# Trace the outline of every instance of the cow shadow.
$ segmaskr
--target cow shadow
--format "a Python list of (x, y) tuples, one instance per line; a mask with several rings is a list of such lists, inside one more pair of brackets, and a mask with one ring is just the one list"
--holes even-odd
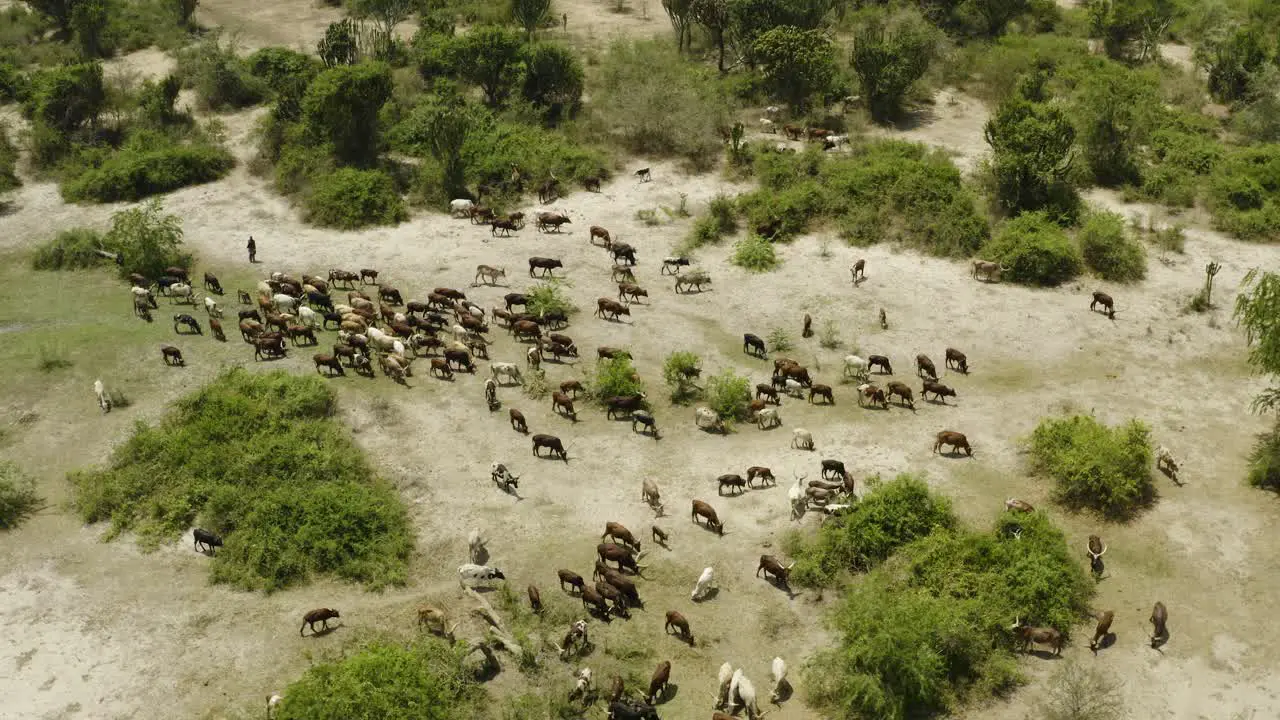
[(654, 699), (654, 705), (663, 704), (675, 698), (679, 692), (680, 688), (678, 684), (672, 682), (668, 682), (661, 691)]
[(343, 623), (337, 623), (323, 627), (310, 633), (308, 637), (325, 637), (335, 632), (344, 626)]
[(713, 586), (706, 591), (703, 595), (693, 601), (694, 603), (699, 604), (712, 600), (718, 596), (720, 592), (719, 587)]
[(1160, 472), (1172, 481), (1177, 487), (1183, 487), (1185, 483), (1179, 479), (1177, 471), (1173, 470), (1166, 466), (1159, 467)]
[(1100, 650), (1106, 650), (1116, 644), (1117, 636), (1114, 632), (1108, 632), (1103, 636), (1095, 647), (1090, 648), (1095, 656)]
[(945, 452), (939, 451), (937, 455), (951, 459), (961, 459), (972, 458), (972, 455), (968, 455), (962, 451), (957, 449), (953, 449)]
[(1063, 659), (1062, 655), (1054, 653), (1052, 650), (1046, 649), (1033, 648), (1026, 651), (1026, 653), (1034, 656), (1040, 659), (1054, 661)]
[(1150, 643), (1152, 648), (1158, 651), (1163, 652), (1162, 650), (1163, 646), (1167, 644), (1171, 638), (1171, 634), (1166, 631), (1163, 635), (1152, 638)]

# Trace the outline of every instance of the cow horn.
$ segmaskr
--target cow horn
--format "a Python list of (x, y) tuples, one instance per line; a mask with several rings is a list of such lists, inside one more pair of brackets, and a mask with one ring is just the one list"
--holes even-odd
[(1021, 616), (1016, 616), (1015, 622), (1012, 627), (1012, 629), (1015, 629), (1021, 626), (1020, 617)]
[(1108, 546), (1105, 543), (1101, 552), (1099, 552), (1097, 557), (1100, 557), (1105, 554), (1106, 551)]

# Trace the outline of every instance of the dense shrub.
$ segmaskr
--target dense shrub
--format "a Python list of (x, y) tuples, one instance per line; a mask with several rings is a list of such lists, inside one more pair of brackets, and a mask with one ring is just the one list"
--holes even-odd
[(816, 538), (803, 544), (792, 553), (797, 561), (790, 578), (797, 584), (803, 586), (829, 586), (835, 583), (843, 572), (867, 572), (882, 563), (898, 548), (928, 535), (935, 530), (949, 530), (956, 527), (956, 520), (949, 501), (942, 496), (931, 493), (926, 483), (916, 477), (904, 474), (887, 483), (875, 485), (861, 499), (851, 512), (822, 526)]
[(294, 50), (282, 47), (265, 47), (254, 52), (244, 60), (244, 67), (253, 76), (263, 82), (268, 89), (277, 94), (284, 92), (301, 92), (296, 89), (299, 84), (303, 87), (312, 80), (322, 67), (314, 58)]
[(513, 166), (520, 168), (528, 191), (531, 185), (555, 173), (567, 190), (589, 177), (605, 177), (609, 159), (604, 150), (576, 143), (565, 134), (535, 126), (500, 121), (479, 124), (478, 131), (468, 135), (462, 149), (462, 157), (468, 182), (480, 186), (500, 188), (513, 195), (516, 189), (507, 187)]
[(422, 637), (408, 644), (383, 640), (370, 642), (342, 660), (315, 663), (300, 679), (286, 687), (278, 716), (282, 720), (376, 720), (393, 717), (403, 720), (464, 720), (481, 716), (483, 692), (467, 672), (463, 659), (465, 652), (464, 646), (451, 646), (436, 638)]
[[(1002, 516), (994, 532), (938, 531), (905, 546), (851, 589), (832, 619), (840, 639), (837, 648), (817, 654), (807, 667), (805, 675), (811, 699), (832, 718), (901, 720), (949, 713), (965, 700), (1005, 693), (1022, 680), (1012, 651), (1015, 641), (1009, 628), (1016, 618), (1068, 633), (1084, 612), (1092, 587), (1058, 529), (1039, 513), (1015, 518)], [(1011, 531), (1014, 526), (1021, 530), (1017, 538)]]
[(1068, 224), (1075, 220), (1081, 203), (1075, 188), (1071, 186), (1068, 176), (1076, 133), (1064, 109), (1056, 105), (1031, 101), (1020, 95), (1005, 100), (985, 126), (985, 138), (993, 152), (990, 167), (994, 188), (994, 195), (1002, 211), (1011, 217), (1027, 211), (1044, 211), (1057, 222)]
[(1156, 123), (1158, 112), (1162, 105), (1156, 80), (1151, 74), (1129, 69), (1115, 64), (1100, 64), (1086, 69), (1080, 76), (1072, 114), (1078, 125), (1078, 135), (1083, 157), (1097, 183), (1108, 186), (1136, 182), (1139, 178), (1138, 149), (1144, 145)]
[(234, 165), (235, 159), (225, 148), (204, 144), (162, 146), (146, 149), (136, 146), (124, 148), (113, 154), (98, 167), (90, 169), (61, 186), (62, 197), (70, 202), (111, 202), (132, 201), (190, 186), (214, 181), (224, 177)]
[(0, 530), (12, 530), (38, 509), (42, 501), (36, 492), (33, 480), (23, 474), (15, 464), (7, 461), (0, 461)]
[(984, 255), (1010, 269), (1004, 276), (1016, 282), (1030, 285), (1055, 286), (1080, 275), (1083, 263), (1080, 251), (1060, 227), (1053, 222), (1043, 213), (1026, 213), (1004, 223), (996, 236), (983, 250)]
[(667, 41), (620, 41), (613, 43), (600, 62), (598, 88), (592, 92), (593, 119), (596, 135), (621, 143), (630, 152), (641, 155), (682, 157), (698, 168), (708, 168), (720, 154), (722, 146), (716, 130), (726, 125), (734, 103), (725, 97), (712, 72), (687, 62)]
[(11, 191), (21, 186), (21, 182), (16, 173), (16, 165), (18, 157), (18, 152), (9, 135), (9, 128), (7, 124), (0, 122), (0, 194)]
[(1249, 468), (1247, 478), (1250, 485), (1259, 488), (1280, 491), (1280, 421), (1277, 421), (1272, 430), (1259, 436), (1249, 456)]
[(331, 144), (333, 153), (340, 161), (360, 166), (368, 166), (375, 160), (380, 137), (379, 112), (393, 92), (390, 68), (382, 63), (363, 63), (358, 65), (334, 67), (321, 72), (308, 86), (301, 100), (303, 123), (310, 142), (316, 145)]
[(775, 269), (780, 262), (777, 257), (773, 243), (755, 234), (749, 234), (734, 245), (731, 262), (752, 272), (765, 272)]
[(620, 356), (612, 359), (603, 359), (599, 361), (587, 383), (591, 395), (602, 404), (609, 397), (638, 395), (644, 392), (644, 386), (630, 358)]
[(752, 47), (753, 58), (762, 66), (763, 79), (772, 96), (782, 99), (797, 110), (803, 110), (814, 95), (824, 96), (829, 93), (834, 85), (837, 74), (835, 59), (835, 46), (823, 32), (816, 30), (806, 30), (791, 26), (778, 26), (762, 33), (754, 41)]
[(668, 355), (663, 365), (663, 378), (670, 391), (671, 401), (675, 403), (686, 403), (699, 397), (702, 391), (694, 384), (694, 380), (700, 372), (700, 358), (696, 353), (685, 351), (675, 351)]
[(278, 590), (305, 581), (314, 574), (330, 574), (376, 587), (405, 581), (405, 563), (413, 545), (404, 506), (393, 488), (375, 478), (359, 449), (333, 419), (335, 394), (319, 378), (278, 371), (261, 375), (234, 368), (221, 374), (213, 383), (179, 401), (173, 414), (156, 426), (139, 424), (130, 440), (115, 450), (108, 468), (73, 473), (74, 505), (85, 522), (111, 521), (110, 536), (133, 530), (146, 548), (175, 537), (195, 524), (221, 534), (226, 544), (211, 563), (212, 580), (250, 589)]
[(74, 228), (59, 232), (53, 239), (37, 247), (32, 258), (32, 269), (45, 271), (58, 270), (73, 270), (99, 266), (105, 260), (94, 250), (104, 248), (102, 235), (95, 230), (84, 228)]
[(101, 64), (94, 62), (44, 69), (32, 75), (30, 88), (23, 105), (24, 115), (36, 125), (47, 128), (63, 135), (72, 133), (96, 121), (106, 102), (106, 95)]
[(217, 110), (241, 108), (256, 104), (266, 96), (266, 84), (249, 73), (237, 54), (235, 43), (222, 41), (220, 32), (214, 31), (198, 43), (182, 50), (178, 55), (178, 74), (182, 78), (184, 86), (195, 89), (198, 107), (207, 110)]
[(360, 170), (352, 168), (341, 168), (331, 173), (313, 178), (304, 202), (308, 221), (316, 225), (350, 230), (376, 225), (395, 225), (408, 219), (408, 213), (391, 177), (380, 170)]
[(549, 43), (540, 43), (525, 47), (524, 54), (525, 71), (522, 87), (522, 95), (526, 100), (543, 109), (547, 120), (553, 123), (564, 117), (572, 117), (579, 108), (584, 87), (584, 71), (577, 54), (566, 46)]
[(1131, 282), (1143, 279), (1146, 275), (1146, 251), (1142, 244), (1132, 237), (1127, 230), (1125, 219), (1117, 213), (1106, 211), (1098, 211), (1090, 214), (1085, 220), (1079, 233), (1082, 256), (1086, 265), (1101, 278), (1112, 281)]
[(1135, 419), (1111, 429), (1091, 417), (1079, 415), (1068, 418), (1051, 418), (1042, 421), (1031, 436), (1030, 449), (1034, 470), (1054, 480), (1054, 499), (1073, 509), (1090, 508), (1111, 519), (1128, 519), (1152, 501), (1154, 492), (1150, 471), (1152, 457), (1148, 427)]
[(1273, 241), (1280, 237), (1280, 145), (1260, 145), (1234, 149), (1218, 165), (1210, 181), (1208, 196), (1210, 209), (1213, 213), (1215, 226), (1246, 240), (1261, 241)]
[(163, 206), (159, 198), (153, 198), (144, 204), (116, 212), (112, 216), (111, 227), (103, 238), (104, 247), (123, 256), (123, 262), (117, 267), (122, 276), (135, 272), (151, 278), (164, 276), (164, 269), (171, 266), (190, 267), (192, 256), (183, 249), (183, 233), (181, 220), (175, 215), (163, 213)]
[(707, 378), (705, 393), (708, 406), (719, 414), (721, 418), (742, 420), (746, 419), (752, 397), (752, 386), (749, 379), (728, 369)]
[(725, 235), (732, 234), (738, 230), (737, 205), (736, 200), (720, 193), (710, 201), (706, 214), (698, 217), (683, 244), (685, 249), (695, 249), (704, 245), (717, 242)]
[(872, 116), (878, 120), (889, 120), (901, 115), (904, 100), (914, 84), (923, 77), (934, 57), (938, 40), (936, 29), (917, 14), (906, 12), (890, 18), (873, 18), (856, 33), (849, 66), (858, 79), (862, 95)]

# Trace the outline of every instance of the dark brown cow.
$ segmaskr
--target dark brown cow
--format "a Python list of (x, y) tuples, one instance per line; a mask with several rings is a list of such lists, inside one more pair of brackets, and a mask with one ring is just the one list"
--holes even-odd
[(665, 692), (670, 679), (671, 667), (671, 661), (662, 661), (656, 668), (650, 682), (646, 699), (647, 703), (652, 704), (662, 696)]
[(1052, 628), (1032, 627), (1018, 620), (1012, 628), (1021, 644), (1023, 651), (1027, 651), (1035, 644), (1047, 645), (1053, 648), (1053, 655), (1059, 655), (1064, 641), (1062, 633)]
[(769, 555), (761, 555), (756, 575), (758, 578), (763, 571), (766, 581), (772, 576), (775, 582), (779, 584), (782, 588), (789, 590), (789, 573), (795, 563), (785, 566), (781, 564), (775, 556)]
[(945, 396), (957, 397), (956, 391), (947, 385), (938, 382), (927, 380), (923, 380), (922, 395), (927, 401), (927, 395), (931, 393), (935, 395), (935, 399), (945, 404)]
[(326, 608), (320, 608), (308, 612), (304, 615), (302, 627), (300, 629), (300, 636), (304, 635), (305, 631), (309, 626), (314, 635), (317, 631), (315, 627), (316, 622), (322, 624), (321, 631), (328, 631), (328, 619), (340, 618), (340, 614), (337, 610)]
[(184, 366), (185, 362), (181, 352), (178, 348), (170, 345), (163, 345), (160, 347), (162, 354), (162, 359), (166, 365)]
[(1093, 638), (1090, 644), (1090, 649), (1096, 653), (1100, 643), (1106, 639), (1110, 632), (1110, 628), (1114, 618), (1114, 612), (1109, 610), (1099, 614), (1097, 617), (1098, 620)]
[(459, 370), (465, 370), (471, 373), (475, 373), (475, 367), (469, 353), (464, 350), (451, 349), (444, 352), (444, 358), (447, 363), (457, 366)]
[(723, 524), (719, 519), (714, 509), (708, 504), (700, 500), (694, 499), (692, 502), (692, 510), (691, 515), (692, 521), (696, 524), (700, 524), (697, 518), (701, 517), (705, 519), (706, 527), (713, 529), (721, 536), (724, 532)]
[(967, 374), (967, 358), (964, 353), (956, 349), (948, 347), (945, 351), (945, 364), (948, 369), (953, 367), (962, 373)]
[(563, 268), (563, 264), (561, 260), (553, 258), (537, 257), (529, 257), (529, 277), (535, 277), (534, 270), (538, 269), (542, 271), (540, 276), (543, 277), (550, 275), (554, 276), (553, 271), (557, 268)]
[(937, 453), (941, 451), (942, 446), (949, 445), (953, 448), (952, 452), (957, 453), (962, 449), (968, 456), (972, 457), (972, 449), (965, 435), (959, 432), (945, 430), (937, 433), (933, 448), (933, 452)]
[(766, 345), (764, 340), (758, 336), (751, 333), (745, 333), (743, 336), (743, 353), (752, 354), (764, 358), (767, 354)]
[(1114, 319), (1115, 312), (1114, 307), (1114, 300), (1109, 294), (1098, 291), (1092, 292), (1092, 299), (1089, 310), (1093, 311), (1095, 307), (1100, 305), (1104, 314), (1106, 314), (1110, 319)]
[(1167, 628), (1167, 611), (1163, 602), (1157, 601), (1154, 606), (1152, 613), (1149, 619), (1153, 626), (1153, 633), (1151, 637), (1151, 644), (1153, 648), (1159, 647), (1169, 636)]
[(883, 374), (893, 375), (893, 371), (888, 357), (881, 355), (871, 355), (867, 357), (868, 367), (868, 371), (872, 368), (878, 367), (882, 369)]
[(597, 299), (597, 309), (593, 315), (607, 319), (618, 320), (620, 315), (625, 315), (630, 316), (629, 308), (625, 305), (617, 301), (607, 298), (601, 298)]
[(559, 456), (561, 460), (567, 462), (567, 455), (562, 442), (558, 437), (545, 434), (536, 434), (532, 436), (532, 447), (534, 456), (539, 456), (539, 448), (547, 448), (552, 456)]
[(567, 584), (572, 589), (577, 589), (580, 593), (585, 586), (585, 581), (583, 577), (567, 569), (559, 569), (557, 573), (562, 591)]
[(626, 527), (620, 523), (612, 521), (606, 523), (605, 530), (600, 539), (610, 538), (617, 542), (621, 542), (632, 547), (638, 552), (640, 549), (640, 543)]
[(771, 385), (763, 384), (757, 384), (755, 397), (758, 399), (762, 397), (772, 401), (776, 405), (780, 405), (780, 400), (777, 390)]
[(606, 563), (611, 561), (617, 563), (619, 571), (624, 567), (639, 575), (642, 567), (638, 566), (636, 553), (628, 546), (611, 543), (598, 543), (597, 548), (597, 554), (600, 560)]
[(812, 404), (816, 396), (825, 398), (826, 404), (835, 405), (834, 401), (833, 390), (830, 386), (822, 384), (815, 384), (810, 387), (808, 401)]
[(553, 412), (558, 414), (562, 414), (576, 421), (576, 411), (574, 407), (573, 400), (564, 393), (560, 391), (556, 391), (552, 393), (553, 404), (552, 402)]
[(930, 358), (923, 354), (918, 354), (916, 358), (917, 366), (917, 372), (918, 376), (927, 378), (935, 381), (938, 379), (935, 367)]
[(643, 406), (645, 395), (641, 394), (640, 395), (622, 396), (615, 396), (607, 398), (605, 402), (607, 408), (605, 416), (609, 419), (613, 419), (620, 414), (629, 415)]
[(901, 403), (914, 411), (913, 392), (905, 383), (894, 381), (887, 384), (888, 396), (896, 396), (901, 398)]
[(665, 617), (664, 632), (670, 633), (671, 629), (675, 627), (676, 633), (684, 640), (691, 645), (694, 643), (694, 638), (687, 620), (682, 614), (677, 611), (672, 610), (667, 612)]
[(747, 481), (740, 475), (731, 473), (722, 475), (717, 478), (718, 488), (718, 494), (722, 495), (724, 488), (728, 487), (732, 489), (736, 492), (744, 491), (747, 487)]
[(770, 468), (762, 466), (752, 466), (747, 469), (746, 479), (749, 487), (754, 480), (759, 479), (762, 484), (768, 483), (776, 485), (776, 480)]
[(336, 356), (328, 354), (318, 353), (313, 356), (313, 360), (315, 364), (317, 372), (321, 372), (321, 368), (326, 368), (340, 376), (345, 376), (345, 371), (340, 361)]

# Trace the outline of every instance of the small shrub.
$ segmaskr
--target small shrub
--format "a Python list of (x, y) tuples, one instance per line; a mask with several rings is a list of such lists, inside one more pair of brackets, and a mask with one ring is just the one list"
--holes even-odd
[(1044, 213), (1024, 213), (1024, 214), (1005, 222), (997, 235), (983, 250), (985, 255), (1011, 269), (1006, 276), (1012, 280), (1029, 285), (1056, 286), (1079, 275), (1084, 263), (1079, 250), (1059, 227), (1050, 221)]
[(1049, 679), (1047, 695), (1042, 702), (1041, 716), (1047, 720), (1122, 720), (1127, 716), (1121, 691), (1121, 682), (1108, 672), (1073, 661), (1069, 661)]
[(735, 200), (720, 193), (710, 201), (707, 212), (696, 220), (685, 243), (686, 248), (695, 249), (704, 245), (718, 242), (723, 236), (735, 233), (738, 229), (737, 208)]
[[(16, 166), (19, 154), (17, 148), (9, 136), (9, 128), (6, 123), (0, 122), (0, 195), (20, 187), (22, 184), (16, 173)], [(0, 94), (0, 102), (4, 98)]]
[(752, 386), (748, 378), (736, 374), (731, 370), (727, 369), (720, 373), (707, 378), (705, 394), (709, 407), (717, 412), (721, 418), (742, 420), (746, 419), (752, 397)]
[(780, 327), (775, 327), (770, 332), (767, 338), (768, 346), (771, 352), (779, 353), (788, 352), (794, 348), (794, 344), (786, 330)]
[(702, 390), (695, 385), (693, 381), (700, 373), (700, 359), (697, 354), (687, 351), (676, 351), (668, 355), (663, 365), (663, 375), (664, 381), (670, 390), (671, 401), (675, 403), (687, 403), (701, 396)]
[(376, 225), (395, 225), (408, 219), (408, 213), (391, 177), (383, 172), (375, 170), (359, 170), (352, 168), (341, 168), (331, 174), (314, 178), (305, 202), (308, 221), (320, 226), (351, 230)]
[(1150, 471), (1152, 456), (1148, 428), (1141, 422), (1132, 420), (1119, 427), (1109, 428), (1092, 417), (1079, 415), (1068, 418), (1052, 418), (1042, 421), (1031, 436), (1030, 448), (1034, 470), (1054, 480), (1054, 499), (1073, 509), (1090, 508), (1109, 518), (1121, 520), (1130, 518), (1153, 500), (1154, 492)]
[(601, 403), (609, 397), (638, 395), (644, 393), (644, 386), (631, 360), (625, 357), (618, 357), (601, 360), (594, 370), (593, 376), (588, 379), (591, 395)]
[(184, 243), (181, 219), (175, 215), (163, 213), (163, 206), (159, 198), (153, 198), (142, 205), (117, 212), (112, 215), (111, 227), (103, 238), (105, 248), (123, 256), (124, 262), (117, 267), (122, 277), (135, 272), (150, 278), (156, 278), (164, 275), (164, 269), (172, 266), (191, 267), (192, 256), (183, 249)]
[(752, 272), (765, 272), (775, 269), (779, 263), (773, 243), (755, 234), (750, 234), (735, 244), (731, 262)]
[(930, 491), (927, 484), (915, 476), (903, 474), (891, 481), (876, 487), (862, 498), (852, 511), (835, 522), (824, 523), (815, 540), (802, 544), (793, 554), (797, 561), (791, 577), (800, 586), (820, 587), (833, 585), (842, 573), (868, 571), (883, 562), (898, 548), (928, 535), (937, 529), (950, 530), (957, 526), (956, 518), (947, 499)]
[(833, 350), (840, 348), (843, 344), (839, 336), (839, 330), (834, 320), (829, 318), (823, 322), (818, 334), (820, 346), (826, 349)]
[(1249, 466), (1247, 479), (1250, 485), (1254, 487), (1276, 491), (1280, 491), (1280, 419), (1271, 431), (1259, 436), (1248, 458)]
[(1123, 217), (1113, 212), (1100, 211), (1090, 214), (1085, 220), (1079, 234), (1083, 260), (1087, 266), (1103, 279), (1120, 282), (1131, 282), (1143, 279), (1146, 274), (1146, 254), (1142, 245), (1128, 235)]
[(525, 381), (522, 388), (524, 394), (531, 399), (540, 400), (548, 396), (552, 391), (544, 370), (539, 369), (529, 369), (525, 374)]
[(470, 675), (464, 660), (466, 651), (463, 645), (450, 645), (434, 637), (422, 637), (408, 644), (380, 639), (370, 642), (342, 660), (315, 663), (298, 679), (286, 688), (278, 716), (282, 720), (370, 720), (393, 717), (403, 720), (461, 720), (480, 716), (483, 692)]
[(24, 475), (16, 465), (7, 461), (0, 461), (0, 530), (11, 530), (17, 527), (27, 518), (39, 509), (42, 502), (35, 489), (34, 480)]
[(66, 369), (71, 367), (72, 363), (68, 358), (65, 349), (57, 345), (42, 345), (38, 348), (37, 367), (41, 372), (48, 373), (58, 370)]
[(32, 269), (44, 271), (84, 269), (100, 265), (105, 259), (94, 251), (103, 247), (103, 239), (101, 234), (95, 230), (84, 228), (74, 228), (58, 232), (57, 236), (37, 248), (32, 258)]
[(1154, 241), (1162, 250), (1175, 252), (1180, 254), (1185, 252), (1185, 246), (1186, 236), (1184, 227), (1180, 225), (1174, 225), (1153, 231), (1152, 236)]
[(567, 281), (559, 280), (543, 280), (526, 292), (528, 312), (537, 316), (558, 312), (567, 316), (577, 312), (578, 308), (573, 304), (564, 288), (568, 285)]
[(75, 508), (84, 522), (111, 522), (109, 537), (133, 531), (145, 549), (175, 538), (196, 524), (222, 535), (225, 543), (210, 565), (211, 581), (248, 589), (278, 590), (301, 583), (318, 574), (332, 575), (376, 589), (406, 581), (406, 563), (413, 546), (405, 506), (393, 487), (375, 478), (360, 449), (333, 419), (337, 404), (333, 390), (316, 376), (298, 376), (282, 371), (254, 374), (238, 368), (226, 371), (202, 389), (179, 400), (173, 412), (157, 426), (138, 425), (131, 438), (115, 450), (108, 467), (71, 474)]

